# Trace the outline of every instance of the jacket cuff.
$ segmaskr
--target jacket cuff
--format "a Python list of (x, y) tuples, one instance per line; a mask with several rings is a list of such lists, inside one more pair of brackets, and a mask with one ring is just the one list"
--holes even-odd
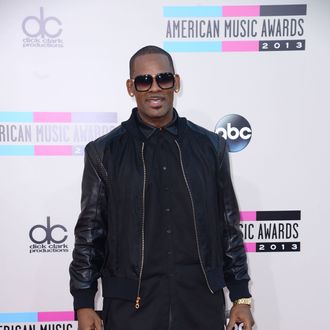
[(226, 284), (229, 291), (229, 295), (230, 299), (232, 302), (238, 299), (243, 298), (247, 298), (251, 297), (248, 286), (248, 280), (241, 280), (237, 281), (234, 281)]
[(72, 293), (73, 295), (74, 300), (73, 304), (74, 310), (77, 310), (81, 308), (93, 308), (94, 310), (94, 301), (96, 292), (95, 289), (80, 289), (82, 290), (78, 290)]

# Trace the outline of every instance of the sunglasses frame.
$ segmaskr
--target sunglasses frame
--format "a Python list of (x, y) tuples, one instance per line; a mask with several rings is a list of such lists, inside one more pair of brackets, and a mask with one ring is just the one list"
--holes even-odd
[[(154, 75), (148, 74), (143, 75), (139, 75), (134, 78), (130, 79), (133, 81), (135, 89), (138, 92), (146, 92), (150, 90), (155, 80), (159, 88), (160, 88), (163, 90), (168, 90), (174, 88), (176, 80), (176, 74), (175, 74), (171, 72), (162, 72)], [(146, 78), (150, 78), (150, 76), (152, 80), (151, 81), (149, 88), (144, 90), (139, 90), (137, 87), (136, 79), (141, 77)], [(161, 87), (159, 79), (160, 80), (161, 80), (160, 75), (170, 75), (173, 80), (173, 83), (171, 87), (169, 87), (165, 88)]]

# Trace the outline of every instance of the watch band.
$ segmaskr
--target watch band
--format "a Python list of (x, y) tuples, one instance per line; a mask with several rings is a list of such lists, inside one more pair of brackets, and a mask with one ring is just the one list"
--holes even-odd
[(234, 305), (238, 305), (242, 304), (246, 305), (251, 306), (252, 300), (251, 296), (250, 298), (242, 298), (238, 299), (233, 302)]

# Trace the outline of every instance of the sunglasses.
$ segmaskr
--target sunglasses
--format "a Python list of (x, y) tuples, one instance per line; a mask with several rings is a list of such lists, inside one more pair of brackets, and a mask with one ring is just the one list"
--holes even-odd
[(136, 91), (141, 92), (145, 92), (149, 90), (152, 86), (154, 79), (155, 79), (159, 88), (164, 89), (164, 90), (173, 88), (175, 83), (175, 76), (174, 74), (169, 72), (164, 72), (166, 73), (159, 73), (153, 76), (149, 74), (136, 76), (133, 80)]

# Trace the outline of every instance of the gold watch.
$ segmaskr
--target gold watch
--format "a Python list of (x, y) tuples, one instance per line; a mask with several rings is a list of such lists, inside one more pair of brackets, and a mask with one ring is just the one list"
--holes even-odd
[(234, 305), (239, 305), (243, 304), (246, 305), (251, 306), (252, 300), (251, 296), (250, 298), (242, 298), (238, 299), (233, 302)]

